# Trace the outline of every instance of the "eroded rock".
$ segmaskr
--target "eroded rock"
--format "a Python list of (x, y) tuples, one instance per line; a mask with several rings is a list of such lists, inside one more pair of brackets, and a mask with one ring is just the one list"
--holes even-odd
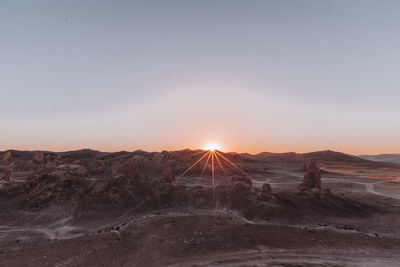
[(12, 168), (7, 168), (4, 172), (0, 180), (3, 180), (11, 182), (12, 180), (13, 172)]
[(219, 200), (219, 204), (223, 206), (227, 206), (236, 210), (247, 210), (252, 204), (258, 200), (258, 193), (256, 189), (252, 186), (252, 182), (250, 178), (244, 177), (239, 177), (233, 176), (230, 183), (225, 183), (221, 184), (216, 188), (218, 200)]
[(3, 153), (0, 156), (0, 164), (2, 165), (6, 165), (10, 164), (13, 160), (13, 159), (12, 155), (10, 151), (7, 151)]
[(168, 167), (164, 169), (163, 173), (163, 177), (166, 182), (172, 182), (174, 179), (174, 173), (171, 167)]
[(90, 193), (90, 183), (87, 179), (83, 179), (69, 175), (63, 171), (57, 170), (50, 173), (39, 174), (29, 177), (25, 185), (25, 200), (22, 205), (30, 209), (39, 209), (47, 206), (52, 202), (59, 202), (72, 201), (79, 205), (84, 204), (84, 201), (80, 201)]
[(140, 156), (136, 155), (132, 157), (125, 160), (122, 160), (118, 162), (113, 164), (112, 171), (112, 176), (115, 177), (122, 175), (129, 177), (134, 178), (146, 179), (146, 176), (142, 169), (142, 164), (146, 161), (148, 161), (148, 159), (142, 156)]
[(271, 186), (269, 184), (265, 183), (264, 183), (262, 187), (261, 195), (260, 193), (262, 199), (267, 200), (272, 198), (272, 193)]
[(165, 165), (168, 161), (169, 157), (168, 152), (164, 150), (160, 153), (155, 153), (152, 158), (152, 162), (157, 166)]
[(90, 176), (88, 169), (84, 166), (83, 165), (71, 164), (64, 164), (57, 167), (56, 170), (60, 170), (65, 172), (72, 176), (82, 177), (86, 177)]
[(39, 151), (36, 151), (33, 156), (32, 161), (37, 164), (41, 164), (44, 163), (44, 156), (43, 152)]
[(94, 155), (89, 162), (87, 166), (89, 170), (89, 172), (93, 174), (97, 174), (105, 172), (107, 169), (107, 165), (103, 157), (102, 157), (98, 155)]
[(321, 189), (321, 171), (319, 167), (317, 166), (316, 161), (312, 160), (307, 164), (307, 170), (302, 183), (299, 187), (300, 190), (306, 190), (315, 188), (317, 189)]

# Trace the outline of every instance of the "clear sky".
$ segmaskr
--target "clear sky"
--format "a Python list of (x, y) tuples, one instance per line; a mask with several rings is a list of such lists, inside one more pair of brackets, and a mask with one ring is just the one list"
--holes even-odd
[(201, 147), (208, 142), (218, 142), (223, 150), (243, 152), (282, 151), (303, 152), (330, 149), (354, 154), (400, 152), (400, 1), (294, 1), (206, 1), (53, 1), (2, 1), (0, 6), (0, 149), (44, 149), (57, 151), (84, 148), (90, 148), (108, 151), (141, 149), (154, 151)]

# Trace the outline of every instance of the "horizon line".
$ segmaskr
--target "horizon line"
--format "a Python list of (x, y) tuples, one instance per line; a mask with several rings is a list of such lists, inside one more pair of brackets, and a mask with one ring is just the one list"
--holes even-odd
[[(96, 151), (102, 153), (113, 153), (124, 152), (131, 153), (139, 151), (150, 153), (160, 153), (164, 151), (171, 152), (188, 150), (195, 151), (199, 150), (206, 151), (208, 149), (196, 148), (192, 148), (174, 149), (170, 150), (166, 149), (153, 151), (149, 151), (141, 149), (131, 150), (123, 150), (105, 151), (89, 148), (84, 148), (68, 150), (49, 150), (43, 149), (45, 150), (39, 149), (18, 149), (11, 148), (0, 151), (2, 153), (9, 151), (32, 152), (40, 151), (43, 152), (57, 153), (74, 152), (78, 151), (87, 150)], [(305, 152), (287, 151), (283, 152), (263, 151), (257, 153), (247, 152), (225, 151), (219, 150), (220, 152), (227, 153), (247, 154), (252, 155), (257, 155), (262, 153), (283, 154), (293, 153), (298, 154), (306, 154), (320, 152), (324, 152), (328, 151), (345, 154), (355, 156), (361, 156), (382, 155), (386, 155), (400, 154), (400, 152), (385, 153), (371, 154), (352, 154), (339, 151), (330, 149), (326, 149), (324, 150), (317, 150)]]

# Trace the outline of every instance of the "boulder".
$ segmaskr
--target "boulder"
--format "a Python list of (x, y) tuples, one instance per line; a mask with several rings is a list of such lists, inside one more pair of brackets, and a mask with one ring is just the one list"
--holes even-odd
[(0, 180), (3, 180), (11, 182), (12, 181), (13, 171), (11, 168), (9, 168), (5, 170), (3, 174), (3, 175)]
[(217, 205), (220, 207), (224, 207), (238, 211), (247, 218), (251, 218), (260, 212), (257, 205), (260, 199), (260, 192), (255, 188), (252, 185), (251, 179), (246, 177), (235, 177), (231, 183), (222, 183), (216, 187), (217, 199), (218, 200)]
[(265, 183), (264, 183), (262, 187), (261, 195), (261, 199), (267, 200), (272, 198), (272, 193), (271, 186), (269, 184)]
[(53, 154), (51, 154), (49, 153), (45, 155), (45, 161), (48, 162), (54, 162), (57, 158), (56, 154), (51, 153)]
[(256, 189), (252, 187), (252, 182), (250, 178), (244, 177), (239, 177), (235, 176), (231, 178), (231, 182), (227, 182), (221, 183), (217, 186), (216, 191), (220, 195), (222, 204), (226, 203), (232, 204), (235, 202), (240, 202), (246, 198), (251, 195), (256, 197)]
[(235, 175), (231, 178), (232, 183), (239, 182), (248, 184), (251, 188), (252, 186), (252, 182), (250, 178), (246, 177), (242, 177)]
[(41, 164), (44, 163), (44, 156), (43, 152), (39, 151), (36, 151), (33, 156), (32, 161), (37, 164)]
[(307, 164), (307, 170), (303, 180), (302, 184), (299, 185), (299, 189), (303, 191), (303, 190), (314, 189), (312, 188), (321, 189), (321, 171), (319, 167), (317, 166), (316, 161), (312, 160)]
[(88, 163), (87, 166), (91, 174), (97, 174), (105, 172), (107, 170), (107, 166), (105, 161), (103, 157), (101, 157), (98, 155), (94, 155)]
[(234, 196), (238, 196), (240, 193), (247, 192), (252, 190), (252, 186), (249, 183), (241, 181), (237, 181), (232, 184), (233, 187), (231, 188), (233, 189), (232, 192)]

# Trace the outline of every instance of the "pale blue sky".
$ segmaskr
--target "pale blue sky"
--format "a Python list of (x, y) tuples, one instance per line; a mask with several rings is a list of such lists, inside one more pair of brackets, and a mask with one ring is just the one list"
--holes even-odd
[(400, 87), (400, 1), (162, 1), (155, 1), (0, 1), (0, 115), (1, 125), (0, 148), (67, 150), (88, 147), (104, 150), (151, 150), (195, 148), (209, 141), (219, 142), (224, 149), (255, 152), (264, 151), (305, 151), (332, 149), (352, 153), (400, 152)]

